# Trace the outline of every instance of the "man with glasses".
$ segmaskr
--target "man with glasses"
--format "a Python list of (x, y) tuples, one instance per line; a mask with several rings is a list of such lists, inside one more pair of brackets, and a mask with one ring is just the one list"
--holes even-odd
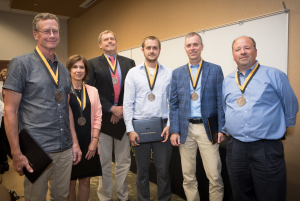
[(5, 92), (5, 126), (10, 145), (13, 158), (12, 164), (14, 169), (21, 175), (24, 174), (23, 170), (24, 166), (29, 172), (33, 172), (26, 157), (22, 153), (19, 146), (18, 123), (21, 130), (26, 129), (29, 133), (51, 157), (53, 161), (36, 181), (32, 184), (25, 176), (24, 181), (24, 188), (25, 200), (37, 201), (46, 200), (46, 195), (49, 187), (50, 192), (49, 194), (50, 200), (67, 200), (69, 189), (72, 164), (77, 164), (81, 159), (81, 153), (74, 128), (73, 116), (68, 104), (69, 95), (71, 92), (70, 77), (67, 69), (58, 59), (54, 52), (60, 41), (59, 28), (59, 20), (55, 15), (48, 13), (41, 13), (36, 15), (33, 21), (33, 35), (38, 44), (34, 51), (31, 53), (19, 56), (13, 59), (8, 66), (7, 78), (4, 86)]

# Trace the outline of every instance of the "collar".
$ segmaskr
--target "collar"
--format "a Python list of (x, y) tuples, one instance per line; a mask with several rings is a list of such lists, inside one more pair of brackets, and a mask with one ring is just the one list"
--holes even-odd
[[(255, 63), (250, 69), (247, 69), (246, 71), (245, 76), (249, 74), (256, 65), (257, 63), (257, 59)], [(239, 70), (237, 66), (237, 71), (239, 75), (243, 75), (244, 76)]]
[[(108, 57), (106, 58), (110, 58), (111, 55), (110, 55), (103, 53)], [(114, 58), (115, 60), (116, 56), (116, 52), (114, 55), (112, 55)]]
[[(201, 60), (197, 65), (193, 65), (189, 62), (190, 67), (193, 68), (199, 68)], [(203, 65), (203, 64), (202, 63), (202, 65)]]
[(54, 61), (53, 62), (44, 55), (44, 56), (48, 62), (52, 62), (53, 63), (58, 62), (58, 60), (55, 54), (54, 55)]
[[(160, 70), (163, 70), (164, 68), (165, 67), (158, 62), (158, 66)], [(140, 65), (140, 69), (145, 67), (145, 64), (144, 66), (145, 62), (145, 61)]]

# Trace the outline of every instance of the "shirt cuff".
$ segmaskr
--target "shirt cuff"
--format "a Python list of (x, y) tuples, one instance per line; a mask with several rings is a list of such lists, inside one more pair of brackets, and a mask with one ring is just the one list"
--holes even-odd
[(126, 132), (128, 133), (134, 131), (134, 129), (132, 125), (128, 125), (127, 127), (126, 125)]
[(285, 118), (286, 127), (293, 127), (296, 123), (296, 117), (291, 117), (293, 118)]
[(111, 109), (114, 105), (108, 110), (108, 114), (109, 113)]

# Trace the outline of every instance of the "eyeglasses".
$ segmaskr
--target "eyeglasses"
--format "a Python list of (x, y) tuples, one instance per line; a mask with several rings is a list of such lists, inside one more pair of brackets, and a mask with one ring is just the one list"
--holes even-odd
[(46, 36), (50, 36), (51, 34), (52, 32), (54, 36), (56, 36), (60, 34), (62, 32), (56, 29), (52, 29), (54, 30), (46, 29), (48, 30), (38, 31), (36, 32), (41, 32), (42, 34)]

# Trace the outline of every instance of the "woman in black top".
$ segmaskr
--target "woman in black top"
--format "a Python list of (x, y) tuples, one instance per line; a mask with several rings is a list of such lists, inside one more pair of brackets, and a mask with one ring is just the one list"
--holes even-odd
[[(88, 63), (85, 58), (79, 55), (70, 56), (67, 62), (67, 67), (71, 76), (72, 88), (72, 95), (71, 93), (69, 103), (73, 113), (75, 130), (76, 132), (80, 148), (83, 154), (80, 163), (76, 165), (78, 167), (84, 165), (87, 160), (95, 161), (94, 165), (97, 166), (94, 171), (89, 170), (88, 173), (82, 175), (73, 169), (77, 167), (73, 166), (70, 187), (70, 191), (68, 199), (74, 201), (76, 200), (75, 189), (77, 178), (79, 181), (78, 193), (77, 195), (78, 201), (87, 201), (89, 197), (90, 185), (90, 177), (101, 176), (102, 174), (99, 155), (97, 149), (101, 124), (101, 119), (102, 115), (101, 106), (97, 89), (83, 83), (87, 76), (89, 67), (88, 68)], [(92, 167), (83, 167), (84, 172)]]

